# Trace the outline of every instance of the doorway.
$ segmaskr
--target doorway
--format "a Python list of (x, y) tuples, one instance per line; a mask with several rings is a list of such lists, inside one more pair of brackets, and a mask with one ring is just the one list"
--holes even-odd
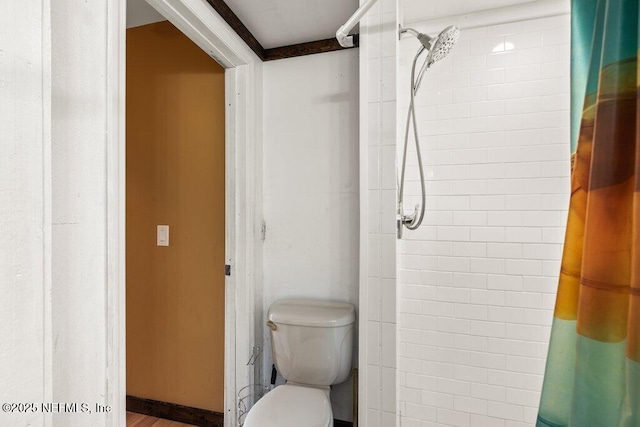
[[(225, 91), (225, 265), (230, 266), (230, 274), (225, 276), (224, 405), (224, 426), (237, 426), (238, 393), (254, 382), (256, 367), (246, 363), (253, 351), (261, 345), (261, 314), (256, 312), (255, 300), (261, 296), (262, 260), (262, 244), (253, 236), (262, 215), (262, 97), (261, 93), (262, 62), (220, 16), (216, 15), (207, 3), (200, 0), (146, 0), (162, 17), (167, 19), (224, 69)], [(108, 44), (108, 70), (106, 90), (110, 100), (107, 124), (107, 247), (107, 364), (108, 400), (113, 403), (112, 411), (107, 414), (107, 426), (114, 427), (126, 426), (126, 289), (126, 183), (125, 92), (126, 70), (126, 0), (108, 2), (109, 13)]]
[[(187, 407), (220, 414), (224, 413), (225, 297), (225, 70), (168, 21), (127, 29), (126, 64), (127, 83), (126, 108), (126, 351), (127, 398), (160, 408)], [(169, 226), (167, 239), (160, 235), (158, 226)]]

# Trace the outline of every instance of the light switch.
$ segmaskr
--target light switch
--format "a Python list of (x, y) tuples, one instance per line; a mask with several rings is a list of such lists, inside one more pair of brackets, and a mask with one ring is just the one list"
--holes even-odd
[(157, 228), (157, 246), (169, 246), (169, 226), (167, 225), (158, 225)]

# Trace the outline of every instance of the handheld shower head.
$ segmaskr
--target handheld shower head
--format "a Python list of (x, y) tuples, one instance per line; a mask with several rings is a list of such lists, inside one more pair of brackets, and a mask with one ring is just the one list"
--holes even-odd
[[(421, 155), (414, 100), (425, 72), (431, 65), (447, 56), (459, 38), (460, 32), (456, 26), (448, 26), (438, 36), (434, 38), (410, 28), (400, 28), (399, 35), (407, 32), (416, 36), (422, 45), (418, 50), (413, 60), (411, 71), (411, 78), (410, 101), (405, 130), (404, 145), (401, 172), (399, 182), (398, 201), (397, 236), (401, 239), (403, 226), (410, 230), (416, 230), (421, 224), (425, 216), (426, 193), (425, 179)], [(403, 204), (406, 164), (409, 134), (412, 123), (421, 187), (421, 204), (417, 205), (414, 213), (408, 215), (404, 214)], [(416, 75), (416, 67), (419, 57), (427, 50), (427, 56), (417, 76)]]
[(442, 31), (435, 39), (435, 41), (428, 54), (427, 59), (427, 67), (447, 56), (458, 40), (460, 33), (459, 29), (455, 26), (449, 26)]
[(427, 59), (425, 64), (428, 69), (431, 65), (447, 56), (458, 40), (460, 33), (459, 29), (453, 25), (444, 29), (438, 36), (434, 38), (426, 34), (420, 32), (412, 28), (400, 28), (399, 34), (410, 33), (417, 37), (417, 38), (428, 53)]

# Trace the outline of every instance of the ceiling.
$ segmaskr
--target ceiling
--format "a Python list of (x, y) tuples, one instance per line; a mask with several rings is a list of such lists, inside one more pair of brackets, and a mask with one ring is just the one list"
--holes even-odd
[[(265, 49), (335, 37), (336, 30), (351, 16), (358, 6), (359, 0), (224, 0), (227, 4)], [(404, 23), (429, 20), (526, 3), (535, 0), (401, 0), (403, 7)], [(127, 0), (127, 28), (160, 21), (165, 19), (143, 0)]]
[(429, 20), (470, 13), (479, 11), (516, 5), (531, 2), (536, 0), (401, 0), (403, 7), (403, 15), (405, 23)]
[(265, 49), (335, 37), (336, 30), (358, 9), (358, 0), (224, 0), (227, 4)]
[(130, 28), (145, 25), (156, 22), (164, 21), (166, 19), (144, 0), (127, 0), (127, 14), (126, 18), (127, 28)]
[[(262, 45), (265, 49), (310, 41), (334, 38), (336, 30), (358, 9), (359, 0), (224, 0), (227, 4)], [(535, 0), (401, 0), (405, 22), (421, 21), (526, 3)]]

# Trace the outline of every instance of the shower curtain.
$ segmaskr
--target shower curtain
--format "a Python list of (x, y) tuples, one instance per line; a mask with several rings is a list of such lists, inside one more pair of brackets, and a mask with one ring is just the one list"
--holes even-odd
[(638, 103), (638, 0), (572, 0), (572, 118), (572, 158), (571, 201), (550, 343), (537, 426), (606, 427), (640, 427), (640, 109)]

